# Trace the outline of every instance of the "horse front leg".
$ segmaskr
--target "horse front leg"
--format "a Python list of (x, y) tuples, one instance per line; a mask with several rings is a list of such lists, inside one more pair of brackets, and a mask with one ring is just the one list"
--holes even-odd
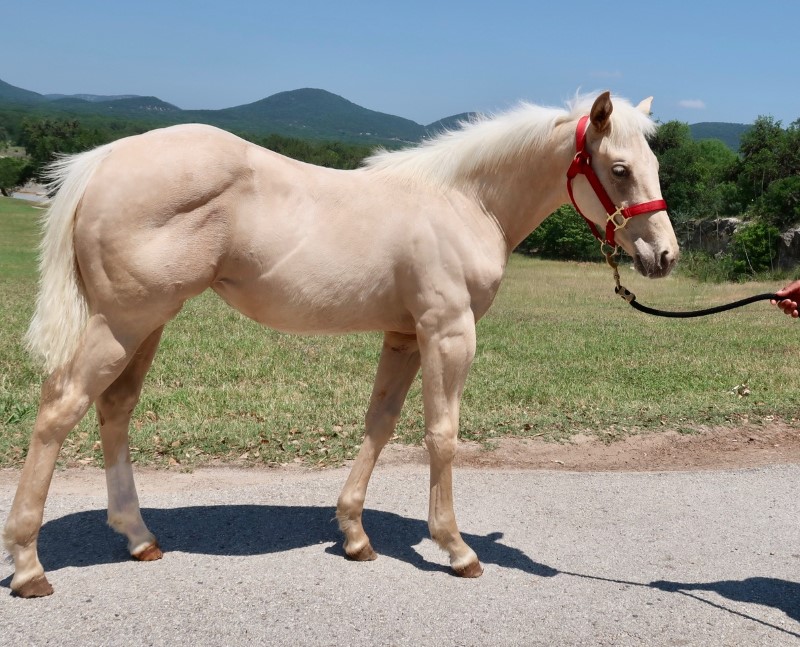
[(362, 517), (368, 483), (381, 451), (392, 435), (411, 384), (419, 370), (420, 358), (416, 337), (394, 333), (386, 333), (369, 407), (365, 418), (366, 436), (337, 502), (337, 517), (340, 528), (345, 535), (344, 548), (346, 555), (351, 559), (362, 561), (371, 560), (377, 557), (363, 528)]
[(430, 479), (429, 530), (434, 541), (449, 554), (451, 567), (456, 574), (463, 577), (478, 577), (484, 572), (476, 554), (463, 540), (457, 526), (453, 505), (452, 478), (452, 462), (456, 451), (459, 422), (460, 402), (468, 372), (475, 354), (476, 342), (474, 317), (469, 310), (454, 321), (429, 321), (426, 331), (425, 319), (420, 322), (418, 335), (422, 357), (423, 395), (426, 428), (425, 440), (430, 456)]

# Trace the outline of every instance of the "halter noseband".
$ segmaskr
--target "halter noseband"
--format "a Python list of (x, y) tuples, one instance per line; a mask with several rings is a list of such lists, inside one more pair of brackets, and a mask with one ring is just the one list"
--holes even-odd
[[(576, 154), (567, 172), (567, 186), (569, 195), (573, 205), (587, 223), (592, 233), (601, 243), (616, 248), (616, 244), (614, 236), (615, 231), (624, 227), (628, 219), (634, 216), (666, 209), (666, 202), (662, 199), (654, 200), (637, 204), (622, 208), (616, 206), (607, 193), (591, 165), (591, 157), (586, 148), (586, 135), (589, 123), (589, 116), (582, 116), (578, 123), (576, 131)], [(601, 237), (600, 233), (596, 225), (586, 217), (578, 206), (573, 194), (572, 181), (579, 174), (585, 175), (605, 210), (607, 215), (605, 238)]]

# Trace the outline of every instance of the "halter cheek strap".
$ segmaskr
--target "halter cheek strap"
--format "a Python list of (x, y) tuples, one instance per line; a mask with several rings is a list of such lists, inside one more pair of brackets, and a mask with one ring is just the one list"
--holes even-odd
[[(615, 231), (624, 227), (628, 219), (635, 216), (667, 209), (666, 202), (662, 199), (640, 203), (623, 208), (619, 207), (611, 200), (591, 165), (591, 157), (586, 148), (586, 135), (589, 123), (589, 116), (582, 116), (578, 123), (576, 131), (576, 153), (567, 173), (567, 187), (570, 199), (575, 208), (587, 223), (593, 235), (602, 243), (606, 243), (612, 247), (616, 247), (614, 235)], [(605, 210), (607, 215), (605, 237), (602, 237), (596, 225), (586, 217), (577, 204), (573, 194), (572, 181), (578, 175), (585, 175)]]

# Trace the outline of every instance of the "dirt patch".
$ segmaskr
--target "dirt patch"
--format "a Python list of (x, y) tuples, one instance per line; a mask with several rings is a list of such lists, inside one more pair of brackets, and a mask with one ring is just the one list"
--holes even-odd
[[(752, 468), (775, 464), (800, 463), (800, 428), (783, 422), (772, 422), (767, 425), (756, 425), (733, 428), (705, 428), (693, 434), (682, 434), (670, 431), (636, 435), (608, 443), (591, 436), (577, 435), (567, 442), (553, 443), (535, 439), (506, 438), (495, 441), (489, 450), (474, 442), (460, 442), (455, 467), (576, 471), (659, 471)], [(136, 468), (138, 489), (144, 497), (150, 492), (176, 492), (225, 489), (261, 484), (265, 471), (289, 477), (291, 473), (310, 473), (311, 469), (295, 464), (279, 468), (256, 468), (232, 464), (216, 464), (187, 471), (181, 468), (160, 469)], [(105, 479), (102, 469), (87, 467), (61, 470), (54, 477), (53, 488), (61, 494), (85, 495), (105, 493)], [(428, 464), (428, 455), (423, 447), (391, 444), (382, 453), (378, 466), (395, 466), (413, 464)], [(19, 469), (1, 469), (0, 474), (0, 489), (12, 492), (19, 480)]]
[[(455, 466), (580, 471), (653, 471), (744, 468), (775, 464), (800, 463), (800, 428), (776, 421), (767, 424), (730, 428), (702, 428), (697, 433), (683, 434), (672, 431), (635, 435), (609, 442), (585, 435), (575, 435), (569, 442), (553, 443), (535, 439), (506, 438), (493, 441), (493, 448), (487, 449), (476, 443), (460, 443)], [(381, 464), (397, 464), (411, 462), (427, 462), (427, 454), (424, 448), (390, 445), (381, 456)]]

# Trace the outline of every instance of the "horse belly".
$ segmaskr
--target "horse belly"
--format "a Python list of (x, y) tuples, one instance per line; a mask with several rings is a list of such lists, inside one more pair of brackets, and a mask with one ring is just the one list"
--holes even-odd
[(362, 331), (387, 330), (414, 334), (414, 320), (402, 305), (395, 289), (391, 285), (374, 283), (369, 286), (360, 281), (348, 282), (334, 276), (321, 277), (308, 268), (292, 276), (263, 276), (251, 281), (221, 277), (211, 286), (227, 303), (260, 324), (285, 332), (308, 334), (337, 334)]

